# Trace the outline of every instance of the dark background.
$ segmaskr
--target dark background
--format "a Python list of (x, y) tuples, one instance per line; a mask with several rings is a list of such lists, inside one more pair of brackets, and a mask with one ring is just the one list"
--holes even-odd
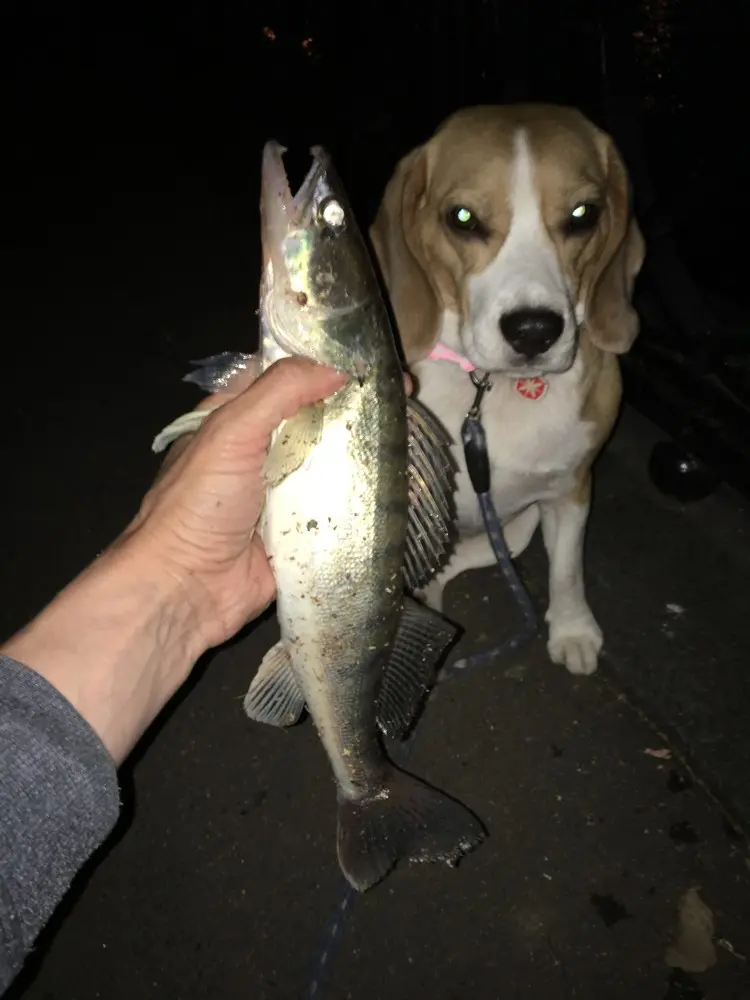
[[(257, 210), (261, 145), (272, 136), (291, 146), (291, 171), (301, 172), (311, 142), (330, 146), (363, 225), (370, 221), (396, 159), (429, 134), (444, 116), (464, 104), (529, 98), (577, 104), (621, 138), (644, 220), (657, 209), (670, 220), (680, 257), (711, 299), (746, 316), (749, 147), (746, 142), (748, 7), (730, 0), (623, 3), (384, 2), (369, 6), (350, 3), (11, 3), (0, 7), (0, 117), (3, 157), (0, 291), (3, 391), (3, 635), (25, 622), (124, 526), (157, 467), (148, 449), (153, 433), (196, 400), (181, 380), (190, 359), (254, 344), (259, 266)], [(493, 840), (458, 872), (401, 872), (360, 904), (327, 997), (369, 1000), (570, 997), (748, 997), (742, 962), (723, 956), (709, 990), (667, 974), (661, 956), (678, 895), (692, 883), (706, 885), (726, 937), (750, 954), (742, 817), (749, 817), (745, 608), (749, 578), (747, 510), (731, 492), (689, 509), (658, 498), (644, 471), (655, 431), (630, 413), (603, 464), (590, 549), (589, 585), (611, 649), (601, 679), (584, 686), (551, 671), (541, 642), (511, 671), (474, 678), (460, 698), (446, 697), (428, 720), (418, 769), (471, 803), (490, 825)], [(12, 996), (34, 1000), (299, 996), (340, 888), (334, 857), (332, 791), (311, 726), (287, 736), (247, 725), (236, 703), (273, 634), (268, 621), (248, 638), (221, 652), (151, 733), (123, 775), (126, 809), (116, 838), (78, 884)], [(466, 629), (480, 646), (512, 614), (497, 583), (481, 579), (456, 597)], [(674, 743), (675, 756), (704, 772), (687, 786), (642, 752), (664, 740), (623, 707), (624, 690)], [(544, 562), (537, 553), (522, 567), (540, 609), (545, 601)], [(612, 897), (629, 912), (611, 931), (592, 900)], [(703, 780), (729, 806), (733, 824), (698, 792)]]
[[(704, 0), (545, 4), (537, 0), (518, 5), (470, 0), (464, 3), (385, 2), (372, 9), (349, 3), (223, 3), (85, 4), (5, 3), (2, 12), (3, 132), (9, 209), (4, 232), (28, 253), (45, 243), (51, 248), (61, 226), (72, 227), (49, 269), (53, 276), (83, 241), (81, 227), (111, 212), (112, 244), (121, 244), (143, 221), (191, 232), (208, 222), (192, 184), (217, 200), (212, 207), (249, 234), (255, 211), (259, 148), (273, 134), (297, 150), (317, 141), (331, 146), (365, 219), (371, 215), (396, 157), (429, 134), (440, 119), (460, 105), (525, 97), (577, 104), (606, 125), (605, 100), (626, 98), (645, 131), (649, 164), (659, 195), (673, 210), (685, 252), (702, 268), (713, 261), (711, 282), (742, 292), (721, 262), (735, 231), (747, 227), (746, 199), (741, 197), (748, 156), (742, 141), (748, 14), (745, 5)], [(111, 249), (100, 245), (97, 258)]]
[[(330, 145), (365, 222), (371, 217), (396, 158), (429, 134), (444, 116), (464, 104), (526, 98), (576, 103), (607, 127), (623, 106), (644, 132), (649, 179), (635, 162), (638, 197), (651, 200), (650, 179), (672, 218), (687, 262), (712, 286), (741, 297), (743, 278), (728, 264), (748, 223), (743, 115), (748, 15), (745, 5), (705, 0), (546, 4), (538, 0), (519, 5), (471, 0), (463, 3), (385, 2), (372, 9), (349, 3), (234, 3), (72, 4), (6, 3), (1, 12), (3, 145), (6, 174), (3, 234), (13, 259), (12, 274), (88, 299), (96, 272), (121, 270), (129, 248), (139, 247), (127, 281), (147, 280), (151, 259), (159, 258), (160, 284), (166, 268), (190, 282), (208, 236), (214, 253), (226, 254), (226, 305), (255, 296), (253, 276), (237, 281), (254, 248), (259, 152), (265, 138), (276, 136), (298, 153), (314, 141)], [(85, 295), (72, 289), (84, 270), (88, 275)]]

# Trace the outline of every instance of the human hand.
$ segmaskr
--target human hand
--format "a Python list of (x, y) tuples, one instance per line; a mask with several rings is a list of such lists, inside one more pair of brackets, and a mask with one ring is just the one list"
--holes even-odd
[(257, 369), (246, 372), (242, 382), (234, 381), (231, 392), (216, 393), (202, 401), (198, 408), (214, 410), (196, 435), (174, 443), (160, 473), (123, 541), (139, 550), (154, 572), (167, 573), (178, 585), (193, 612), (206, 649), (225, 641), (268, 606), (276, 594), (272, 571), (256, 529), (264, 499), (263, 468), (272, 433), (282, 421), (294, 415), (301, 407), (330, 395), (345, 384), (344, 375), (299, 357), (280, 361), (258, 378)]
[[(272, 431), (301, 408), (334, 392), (346, 382), (342, 374), (297, 357), (279, 362), (256, 380), (257, 370), (245, 374), (243, 385), (234, 380), (230, 391), (207, 397), (197, 408), (213, 410), (199, 431), (173, 445), (136, 518), (122, 536), (53, 599), (51, 603), (2, 647), (4, 652), (37, 671), (56, 687), (93, 727), (116, 762), (120, 762), (186, 677), (202, 653), (232, 636), (270, 603), (275, 593), (275, 580), (256, 529), (265, 496), (263, 469)], [(412, 382), (405, 376), (408, 393)]]

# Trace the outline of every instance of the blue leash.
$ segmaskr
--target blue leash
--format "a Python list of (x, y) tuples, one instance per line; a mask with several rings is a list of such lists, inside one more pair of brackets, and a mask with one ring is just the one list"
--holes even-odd
[[(456, 674), (488, 663), (518, 649), (537, 636), (536, 614), (531, 600), (514, 567), (490, 493), (490, 469), (485, 432), (480, 417), (482, 397), (491, 387), (490, 375), (476, 376), (472, 371), (471, 378), (477, 391), (473, 403), (462, 425), (461, 435), (468, 472), (479, 503), (484, 523), (497, 563), (522, 615), (522, 625), (519, 631), (497, 646), (459, 660), (442, 670), (429, 697), (434, 697), (437, 686)], [(312, 975), (303, 1000), (317, 1000), (321, 997), (331, 963), (342, 942), (345, 921), (359, 893), (345, 880), (344, 885), (335, 908), (325, 926), (322, 946), (313, 965)], [(418, 727), (415, 727), (408, 739), (397, 746), (391, 758), (399, 765), (405, 763), (413, 747)]]
[(473, 371), (470, 376), (477, 390), (473, 404), (468, 412), (461, 429), (461, 436), (468, 473), (478, 499), (486, 531), (498, 565), (522, 615), (522, 625), (519, 631), (497, 646), (457, 661), (448, 668), (449, 672), (471, 669), (513, 652), (537, 636), (536, 614), (531, 600), (514, 567), (490, 493), (490, 466), (485, 432), (480, 419), (481, 402), (484, 395), (492, 386), (488, 373), (478, 378)]

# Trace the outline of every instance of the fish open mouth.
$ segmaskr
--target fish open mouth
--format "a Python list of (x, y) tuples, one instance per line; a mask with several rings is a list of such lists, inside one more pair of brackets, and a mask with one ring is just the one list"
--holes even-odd
[[(345, 193), (327, 152), (321, 145), (310, 148), (312, 161), (297, 191), (293, 193), (284, 162), (285, 147), (276, 141), (268, 141), (263, 148), (260, 207), (263, 262), (260, 296), (266, 325), (273, 330), (273, 338), (286, 353), (309, 356), (322, 362), (320, 323), (332, 323), (346, 329), (346, 318), (372, 296), (371, 269), (353, 219), (350, 223)], [(350, 354), (354, 349), (351, 343), (346, 350), (333, 338), (327, 348), (327, 362), (348, 372), (362, 383), (369, 368), (362, 359), (353, 366)]]
[(322, 146), (313, 146), (310, 150), (313, 161), (296, 194), (292, 194), (283, 161), (287, 148), (272, 139), (266, 143), (263, 152), (261, 190), (261, 211), (270, 228), (275, 236), (283, 235), (279, 232), (281, 225), (285, 229), (300, 225), (310, 207), (313, 196), (323, 175), (331, 168), (328, 154)]

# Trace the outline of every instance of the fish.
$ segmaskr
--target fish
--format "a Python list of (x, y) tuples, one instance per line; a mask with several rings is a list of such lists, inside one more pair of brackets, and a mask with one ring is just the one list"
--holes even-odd
[[(386, 751), (384, 737), (402, 740), (410, 733), (442, 657), (455, 636), (455, 626), (408, 596), (435, 574), (450, 545), (452, 474), (445, 433), (429, 412), (407, 396), (395, 337), (371, 258), (329, 153), (313, 146), (311, 168), (294, 196), (283, 164), (284, 146), (269, 141), (263, 150), (260, 212), (263, 262), (260, 293), (261, 369), (295, 354), (338, 369), (351, 377), (331, 398), (304, 408), (274, 432), (265, 467), (267, 493), (259, 530), (275, 576), (280, 639), (264, 657), (244, 699), (244, 710), (252, 720), (279, 726), (295, 725), (307, 709), (327, 754), (337, 789), (337, 857), (344, 876), (355, 889), (363, 892), (382, 880), (400, 860), (457, 862), (487, 835), (481, 821), (464, 805), (397, 766)], [(206, 388), (225, 387), (251, 356), (227, 353), (206, 360), (188, 378)]]

